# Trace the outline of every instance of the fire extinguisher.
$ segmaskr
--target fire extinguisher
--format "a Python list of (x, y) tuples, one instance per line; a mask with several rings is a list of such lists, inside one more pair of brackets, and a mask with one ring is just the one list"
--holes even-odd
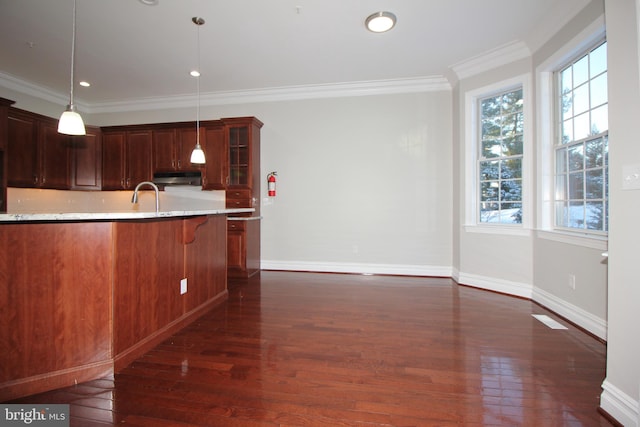
[(273, 197), (277, 196), (276, 195), (276, 178), (277, 172), (273, 171), (275, 172), (272, 172), (267, 175), (268, 191), (268, 196)]

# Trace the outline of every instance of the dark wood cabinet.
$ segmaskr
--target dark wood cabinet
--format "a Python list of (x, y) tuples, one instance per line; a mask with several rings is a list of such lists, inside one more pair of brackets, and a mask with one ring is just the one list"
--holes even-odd
[(201, 130), (201, 144), (206, 157), (206, 163), (203, 168), (202, 173), (202, 184), (204, 190), (225, 190), (227, 185), (228, 173), (227, 151), (224, 127), (221, 122), (208, 122)]
[(252, 207), (256, 209), (255, 216), (259, 216), (260, 212), (260, 129), (264, 124), (254, 117), (241, 117), (239, 118), (227, 118), (221, 119), (225, 126), (225, 131), (228, 165), (228, 182), (226, 188), (227, 207)]
[(9, 186), (20, 187), (31, 187), (61, 189), (68, 189), (70, 182), (69, 153), (70, 137), (57, 133), (57, 120), (16, 109), (10, 109), (8, 120), (8, 135), (7, 154), (9, 158), (7, 176), (7, 182)]
[(251, 207), (256, 210), (253, 214), (228, 215), (227, 261), (228, 267), (227, 272), (229, 279), (245, 279), (260, 271), (260, 200), (261, 191), (260, 166), (260, 129), (264, 124), (254, 117), (242, 117), (221, 119), (224, 124), (227, 175), (226, 196), (226, 207), (231, 208), (240, 208)]
[(102, 190), (111, 190), (133, 189), (139, 182), (152, 180), (152, 130), (112, 130), (103, 128), (102, 135)]
[(8, 122), (8, 134), (7, 155), (11, 159), (8, 163), (7, 177), (9, 186), (22, 187), (30, 187), (37, 186), (39, 179), (38, 175), (39, 171), (37, 145), (37, 123), (34, 116), (18, 110), (11, 109), (9, 113)]
[(157, 129), (153, 129), (153, 172), (189, 171), (193, 171), (198, 170), (199, 166), (195, 165), (190, 162), (191, 153), (196, 143), (196, 131), (194, 122), (193, 126), (176, 127)]
[(57, 121), (48, 120), (39, 122), (38, 137), (38, 148), (40, 167), (38, 186), (42, 188), (59, 189), (69, 189), (70, 185), (70, 154), (71, 136), (58, 133), (57, 127), (58, 125)]
[(100, 128), (94, 127), (86, 126), (86, 135), (71, 137), (71, 144), (70, 148), (71, 160), (71, 184), (70, 188), (73, 190), (100, 190), (102, 185), (102, 140)]
[(8, 158), (7, 152), (8, 130), (8, 121), (9, 107), (15, 102), (4, 98), (0, 98), (0, 212), (6, 212), (7, 208), (7, 180)]

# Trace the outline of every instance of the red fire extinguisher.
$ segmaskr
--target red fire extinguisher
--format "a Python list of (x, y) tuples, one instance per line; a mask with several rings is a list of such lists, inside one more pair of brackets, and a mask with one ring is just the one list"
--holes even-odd
[(273, 171), (275, 172), (272, 172), (267, 175), (268, 191), (268, 196), (273, 197), (277, 196), (276, 195), (276, 178), (277, 172)]

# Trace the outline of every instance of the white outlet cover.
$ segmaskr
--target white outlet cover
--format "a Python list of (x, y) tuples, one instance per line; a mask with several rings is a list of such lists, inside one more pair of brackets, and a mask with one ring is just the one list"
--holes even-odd
[(180, 284), (180, 294), (182, 295), (186, 293), (187, 293), (187, 278), (183, 278), (185, 279), (181, 279)]
[(623, 179), (622, 190), (635, 190), (640, 189), (640, 164), (635, 164), (631, 165), (623, 165), (622, 171), (623, 175)]

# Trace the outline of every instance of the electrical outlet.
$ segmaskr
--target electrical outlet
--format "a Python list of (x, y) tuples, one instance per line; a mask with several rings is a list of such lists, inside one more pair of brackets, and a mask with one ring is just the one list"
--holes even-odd
[(570, 274), (569, 277), (569, 281), (568, 285), (571, 289), (575, 290), (576, 286), (575, 274)]
[(182, 295), (186, 293), (187, 293), (187, 278), (183, 278), (180, 282), (180, 294)]

